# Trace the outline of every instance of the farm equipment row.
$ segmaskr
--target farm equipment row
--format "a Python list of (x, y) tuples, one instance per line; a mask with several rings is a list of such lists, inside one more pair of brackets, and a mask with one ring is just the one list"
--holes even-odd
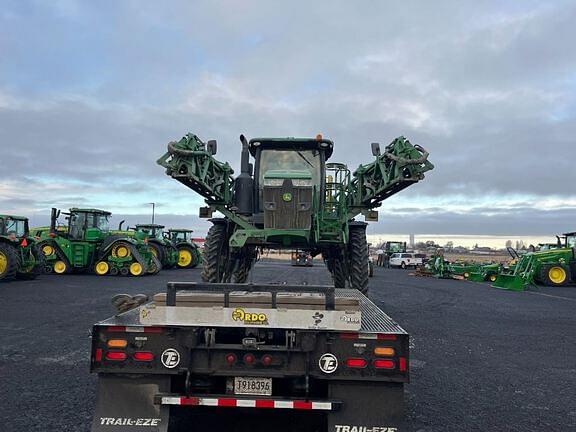
[(431, 258), (423, 270), (419, 274), (448, 279), (465, 279), (476, 282), (491, 281), (494, 288), (518, 291), (523, 291), (532, 285), (563, 286), (576, 283), (576, 231), (559, 235), (557, 244), (541, 244), (539, 250), (534, 250), (521, 255), (511, 248), (507, 248), (513, 260), (505, 264), (498, 263), (481, 264), (477, 263), (453, 262), (446, 260), (442, 250), (438, 250)]
[[(201, 254), (199, 248), (192, 240), (192, 230), (180, 229), (171, 229), (165, 232), (162, 225), (138, 225), (127, 230), (121, 230), (121, 224), (117, 231), (110, 230), (109, 223), (111, 213), (103, 210), (74, 208), (65, 213), (53, 208), (49, 227), (29, 229), (28, 219), (20, 216), (0, 215), (0, 281), (8, 281), (14, 279), (34, 278), (42, 273), (65, 274), (75, 272), (92, 272), (98, 275), (124, 275), (139, 276), (158, 273), (162, 268), (194, 268), (201, 262)], [(61, 214), (66, 215), (66, 225), (57, 222)]]

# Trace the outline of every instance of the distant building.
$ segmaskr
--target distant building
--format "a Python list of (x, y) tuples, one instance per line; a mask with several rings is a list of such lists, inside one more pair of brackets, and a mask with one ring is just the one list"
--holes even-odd
[(414, 234), (410, 234), (409, 237), (409, 247), (412, 249), (414, 249), (415, 245), (415, 236)]

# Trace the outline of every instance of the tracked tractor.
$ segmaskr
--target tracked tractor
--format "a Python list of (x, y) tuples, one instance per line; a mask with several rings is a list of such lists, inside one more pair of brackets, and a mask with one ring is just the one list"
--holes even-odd
[(193, 240), (192, 236), (193, 230), (187, 229), (168, 229), (168, 237), (172, 244), (176, 249), (178, 253), (178, 257), (177, 264), (178, 268), (194, 268), (198, 266), (202, 260), (202, 256), (199, 248)]
[(43, 272), (44, 268), (44, 257), (34, 239), (30, 237), (28, 219), (20, 216), (6, 215), (0, 215), (0, 282), (12, 280), (16, 278), (21, 279), (33, 279)]
[(109, 220), (111, 213), (104, 210), (72, 208), (68, 213), (64, 213), (68, 222), (66, 229), (57, 229), (58, 219), (61, 212), (53, 207), (51, 214), (51, 224), (48, 231), (39, 230), (40, 238), (39, 245), (46, 259), (46, 271), (61, 274), (76, 272), (93, 272), (99, 275), (124, 275), (141, 276), (147, 273), (157, 273), (161, 268), (161, 263), (152, 253), (145, 240), (140, 239), (122, 234), (115, 234), (109, 231)]
[(507, 273), (500, 273), (497, 277), (492, 286), (498, 288), (518, 291), (522, 291), (531, 285), (563, 286), (576, 283), (576, 232), (565, 233), (559, 240), (560, 247), (527, 253), (519, 257), (517, 263), (511, 272)]
[[(212, 225), (207, 236), (203, 256), (203, 280), (207, 282), (245, 282), (255, 260), (257, 248), (294, 249), (309, 251), (313, 257), (321, 253), (332, 276), (335, 287), (349, 286), (366, 292), (368, 288), (368, 250), (366, 238), (366, 223), (354, 219), (362, 213), (368, 221), (377, 221), (378, 213), (374, 210), (384, 200), (409, 186), (422, 180), (425, 172), (434, 169), (424, 149), (402, 137), (395, 139), (381, 153), (379, 143), (371, 144), (375, 162), (360, 166), (352, 173), (344, 163), (327, 163), (333, 153), (334, 143), (320, 135), (315, 138), (254, 138), (249, 141), (241, 134), (241, 174), (234, 179), (231, 166), (215, 159), (217, 144), (213, 139), (205, 143), (196, 135), (188, 134), (179, 141), (169, 143), (167, 152), (157, 162), (165, 168), (167, 174), (203, 196), (208, 207), (200, 208), (200, 216), (211, 219)], [(222, 214), (224, 218), (210, 218), (215, 210)]]

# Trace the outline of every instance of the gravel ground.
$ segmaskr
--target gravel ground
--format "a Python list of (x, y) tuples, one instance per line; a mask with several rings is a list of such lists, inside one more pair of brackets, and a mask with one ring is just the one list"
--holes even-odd
[[(522, 293), (495, 290), (484, 284), (412, 276), (409, 271), (377, 269), (371, 284), (371, 298), (412, 335), (412, 383), (407, 386), (408, 419), (411, 431), (561, 431), (576, 430), (576, 288), (543, 288)], [(88, 333), (92, 324), (111, 315), (110, 297), (119, 292), (152, 294), (162, 290), (166, 282), (172, 280), (200, 280), (200, 269), (164, 271), (158, 275), (137, 279), (77, 275), (63, 276), (45, 276), (35, 281), (17, 282), (0, 285), (3, 300), (0, 304), (0, 431), (88, 431), (95, 399), (95, 377), (88, 373), (89, 340)], [(254, 273), (254, 281), (319, 284), (331, 282), (323, 265), (310, 268), (293, 268), (287, 262), (260, 262)]]

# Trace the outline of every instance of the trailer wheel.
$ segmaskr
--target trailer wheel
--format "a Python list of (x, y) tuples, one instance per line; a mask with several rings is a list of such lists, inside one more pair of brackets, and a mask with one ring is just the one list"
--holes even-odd
[(562, 286), (567, 284), (571, 279), (570, 270), (562, 265), (548, 265), (546, 266), (542, 266), (540, 273), (540, 279), (545, 285), (552, 286)]
[(11, 280), (15, 278), (18, 270), (20, 266), (20, 260), (18, 255), (15, 250), (12, 246), (8, 244), (0, 243), (0, 280), (5, 281)]
[(228, 259), (228, 241), (227, 224), (223, 223), (214, 223), (207, 235), (204, 248), (202, 278), (204, 282), (214, 283), (223, 282), (225, 277), (226, 270)]
[(349, 270), (350, 284), (351, 288), (357, 289), (365, 295), (368, 291), (368, 284), (369, 280), (368, 273), (368, 247), (366, 237), (366, 225), (349, 225)]

